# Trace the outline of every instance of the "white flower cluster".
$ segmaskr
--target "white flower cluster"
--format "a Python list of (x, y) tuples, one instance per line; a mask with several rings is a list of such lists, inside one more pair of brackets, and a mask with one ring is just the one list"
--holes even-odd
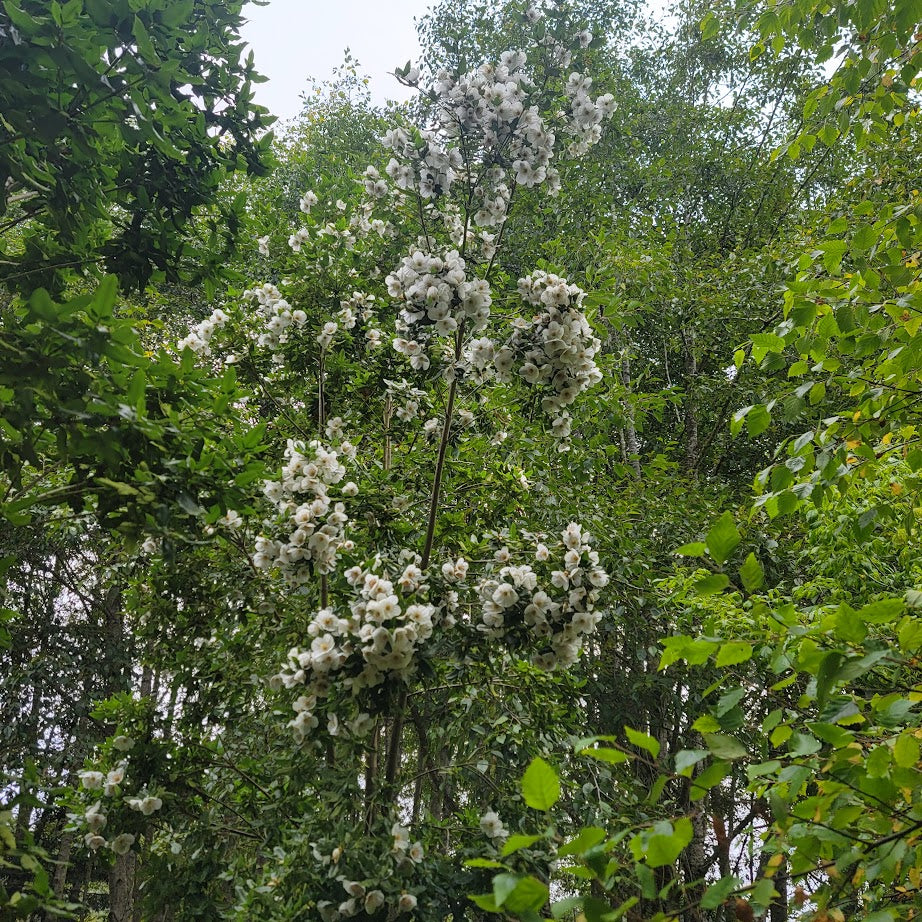
[[(512, 557), (505, 547), (496, 554), (497, 562), (504, 563), (496, 577), (483, 580), (477, 588), (481, 603), (481, 622), (477, 628), (489, 637), (520, 645), (538, 638), (545, 647), (531, 659), (540, 668), (548, 670), (573, 664), (577, 659), (584, 637), (594, 632), (601, 615), (594, 608), (602, 589), (608, 584), (609, 576), (600, 566), (597, 552), (591, 550), (589, 537), (577, 523), (570, 523), (564, 531), (559, 551), (562, 557), (560, 568), (551, 570), (548, 588), (539, 588), (539, 573), (528, 564), (514, 565), (506, 562)], [(535, 562), (551, 567), (551, 552), (544, 544), (537, 544)]]
[(570, 74), (565, 90), (570, 102), (570, 117), (565, 132), (573, 139), (568, 146), (568, 152), (571, 156), (578, 157), (584, 154), (601, 139), (601, 123), (612, 116), (617, 107), (614, 97), (611, 93), (602, 95), (593, 100), (588, 93), (593, 83), (591, 77), (575, 72)]
[(374, 876), (357, 880), (341, 869), (353, 852), (349, 842), (335, 845), (328, 854), (329, 843), (323, 846), (311, 842), (313, 857), (324, 870), (324, 876), (342, 887), (347, 898), (340, 902), (337, 890), (328, 894), (327, 898), (317, 900), (316, 907), (323, 922), (336, 922), (359, 915), (377, 915), (384, 907), (387, 919), (392, 919), (417, 908), (417, 896), (402, 887), (395, 878), (407, 878), (425, 858), (421, 842), (410, 842), (409, 829), (394, 821), (391, 829), (392, 843), (387, 853), (379, 853), (374, 863)]
[[(420, 131), (417, 137), (412, 137), (405, 129), (397, 127), (387, 132), (383, 139), (383, 144), (397, 155), (390, 159), (384, 171), (400, 190), (414, 189), (423, 199), (432, 199), (448, 193), (463, 164), (461, 154), (457, 149), (443, 147), (437, 132), (429, 130)], [(379, 179), (375, 176), (372, 194), (378, 196), (384, 193), (377, 186)], [(366, 176), (372, 176), (366, 170)]]
[[(336, 878), (347, 894), (347, 899), (337, 904), (331, 900), (318, 900), (317, 907), (323, 922), (336, 922), (362, 914), (373, 916), (384, 906), (388, 906), (388, 918), (392, 919), (396, 916), (413, 911), (417, 906), (417, 897), (406, 891), (389, 894), (366, 883), (350, 879), (341, 873)], [(398, 861), (416, 865), (423, 860), (423, 850), (419, 841), (410, 846), (407, 838), (406, 845), (399, 849), (396, 844), (399, 835), (395, 832), (395, 845), (393, 852)], [(407, 837), (409, 831), (395, 823), (394, 828)]]
[(530, 322), (519, 320), (508, 343), (495, 354), (494, 362), (499, 380), (510, 380), (515, 363), (519, 363), (518, 374), (526, 383), (550, 391), (542, 400), (542, 408), (551, 417), (554, 435), (563, 439), (569, 436), (571, 423), (565, 408), (574, 402), (579, 394), (601, 381), (602, 375), (594, 360), (601, 346), (581, 309), (584, 292), (577, 286), (558, 276), (538, 270), (518, 281), (518, 289), (526, 303), (542, 309)]
[[(275, 524), (289, 533), (285, 537), (275, 538), (264, 536), (257, 538), (253, 562), (256, 567), (267, 570), (277, 567), (289, 583), (296, 585), (308, 582), (315, 571), (323, 574), (333, 571), (338, 550), (346, 544), (345, 527), (348, 520), (343, 503), (334, 501), (329, 489), (340, 483), (347, 472), (339, 456), (354, 457), (354, 447), (344, 442), (339, 450), (329, 449), (316, 440), (307, 444), (289, 439), (285, 452), (286, 459), (279, 481), (266, 481), (263, 492), (276, 507), (279, 514)], [(341, 492), (347, 495), (357, 493), (344, 487)]]
[[(532, 102), (534, 87), (525, 72), (527, 57), (522, 51), (507, 51), (502, 54), (499, 65), (486, 64), (459, 77), (443, 70), (438, 73), (433, 88), (439, 100), (438, 116), (442, 132), (450, 138), (464, 138), (466, 151), (475, 151), (483, 163), (510, 163), (516, 183), (531, 188), (548, 180), (552, 191), (559, 186), (559, 177), (550, 164), (554, 154), (555, 134), (542, 119), (538, 105)], [(480, 196), (475, 223), (489, 227), (501, 223), (505, 218), (511, 193), (506, 182), (507, 172), (497, 165), (489, 171), (483, 183), (476, 188)]]
[(454, 249), (440, 256), (417, 249), (404, 258), (400, 266), (386, 278), (389, 295), (404, 303), (397, 325), (399, 335), (393, 342), (394, 349), (408, 357), (413, 368), (423, 370), (429, 367), (430, 361), (425, 349), (431, 334), (450, 335), (456, 332), (463, 320), (469, 329), (479, 330), (485, 327), (489, 318), (492, 296), (488, 282), (480, 278), (466, 279), (465, 262)]
[(229, 319), (227, 314), (221, 309), (217, 308), (212, 313), (210, 317), (202, 321), (191, 329), (188, 335), (179, 341), (177, 345), (181, 351), (188, 347), (195, 353), (202, 356), (207, 356), (211, 354), (210, 343), (216, 330), (223, 328)]
[[(115, 854), (124, 855), (129, 852), (135, 841), (135, 835), (125, 832), (107, 840), (103, 833), (108, 825), (108, 816), (102, 800), (97, 800), (85, 810), (84, 814), (71, 817), (88, 830), (84, 836), (84, 845), (93, 852), (104, 846), (110, 848)], [(122, 763), (106, 773), (96, 770), (81, 771), (78, 776), (82, 787), (88, 791), (100, 790), (105, 798), (115, 799), (121, 792), (121, 787), (125, 780), (126, 765)], [(131, 809), (140, 812), (145, 816), (150, 816), (164, 805), (162, 799), (142, 791), (142, 796), (130, 798), (125, 801)], [(121, 751), (128, 751), (133, 745), (133, 740), (121, 734), (113, 740), (114, 747)]]
[(424, 390), (412, 386), (404, 378), (397, 381), (385, 380), (387, 388), (386, 394), (390, 401), (393, 408), (393, 414), (400, 422), (410, 422), (414, 420), (420, 415), (421, 409), (428, 407), (428, 393)]
[[(287, 666), (269, 681), (272, 688), (306, 686), (305, 691), (294, 703), (295, 717), (289, 724), (298, 740), (302, 740), (319, 725), (318, 702), (328, 696), (336, 676), (336, 687), (357, 696), (362, 690), (378, 686), (387, 679), (406, 680), (415, 671), (417, 655), (431, 637), (440, 618), (440, 609), (428, 601), (429, 587), (419, 566), (420, 558), (409, 550), (401, 553), (403, 570), (395, 580), (356, 565), (345, 572), (346, 578), (355, 591), (347, 613), (340, 615), (330, 607), (317, 612), (307, 631), (312, 640), (309, 647), (289, 650)], [(341, 722), (336, 714), (327, 714), (327, 731), (334, 735), (341, 730)], [(360, 714), (361, 726), (357, 728), (348, 723), (347, 729), (356, 735), (367, 730), (365, 715)], [(450, 624), (454, 619), (450, 616), (441, 621)], [(449, 605), (455, 604), (457, 598), (452, 595)]]
[(112, 797), (118, 794), (125, 775), (125, 765), (119, 766), (105, 774), (99, 771), (88, 771), (80, 772), (79, 776), (82, 787), (86, 790), (102, 790), (105, 797)]
[[(437, 74), (430, 93), (436, 101), (437, 129), (412, 136), (402, 128), (389, 132), (383, 141), (396, 153), (385, 170), (400, 190), (416, 190), (424, 200), (434, 199), (448, 192), (458, 176), (475, 170), (475, 163), (489, 166), (470, 181), (476, 204), (474, 223), (482, 227), (498, 226), (505, 220), (511, 198), (510, 175), (516, 184), (531, 188), (547, 182), (549, 194), (559, 192), (560, 178), (552, 164), (557, 136), (542, 116), (538, 101), (539, 90), (527, 73), (528, 59), (523, 51), (504, 51), (498, 64), (486, 64), (460, 76), (441, 69)], [(567, 111), (559, 113), (570, 154), (580, 156), (600, 139), (602, 121), (612, 115), (616, 104), (610, 93), (594, 99), (589, 95), (591, 79), (575, 72), (566, 83)], [(570, 54), (559, 42), (546, 37), (542, 44), (554, 67), (569, 66)], [(383, 195), (376, 176), (365, 182), (370, 195)], [(420, 75), (415, 68), (402, 77), (403, 82), (416, 86)], [(588, 32), (579, 34), (579, 43), (585, 47), (592, 37)], [(461, 149), (451, 143), (463, 138)]]
[(163, 802), (161, 798), (153, 795), (146, 794), (142, 797), (130, 798), (127, 802), (131, 809), (141, 813), (145, 816), (150, 816), (155, 812), (162, 808)]
[(288, 341), (289, 331), (292, 326), (302, 327), (307, 321), (307, 314), (301, 309), (293, 309), (275, 285), (267, 283), (255, 288), (245, 290), (242, 296), (245, 302), (256, 301), (257, 310), (264, 322), (264, 330), (256, 336), (256, 345), (275, 351)]

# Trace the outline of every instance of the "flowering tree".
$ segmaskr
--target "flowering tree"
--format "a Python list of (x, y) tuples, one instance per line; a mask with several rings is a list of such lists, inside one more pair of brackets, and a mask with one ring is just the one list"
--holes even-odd
[[(286, 709), (291, 762), (313, 775), (297, 818), (260, 885), (236, 887), (240, 917), (303, 910), (325, 920), (364, 915), (382, 919), (418, 909), (422, 919), (457, 910), (460, 839), (470, 822), (491, 840), (502, 837), (503, 823), (483, 794), (490, 764), (483, 762), (472, 801), (455, 785), (453, 761), (463, 758), (466, 771), (484, 760), (479, 740), (446, 739), (436, 713), (472, 707), (478, 684), (513, 678), (529, 690), (548, 686), (545, 676), (574, 664), (601, 616), (597, 606), (608, 579), (587, 531), (574, 522), (504, 520), (495, 503), (482, 501), (502, 482), (523, 495), (528, 481), (513, 462), (510, 429), (566, 453), (578, 423), (578, 397), (602, 379), (596, 360), (601, 346), (584, 311), (584, 291), (547, 265), (511, 276), (502, 259), (503, 238), (519, 188), (558, 192), (558, 162), (586, 154), (616, 106), (611, 94), (596, 95), (578, 63), (593, 40), (562, 13), (529, 7), (520, 14), (533, 43), (469, 72), (437, 72), (428, 86), (414, 67), (398, 74), (425, 99), (421, 124), (401, 124), (385, 133), (383, 155), (358, 179), (360, 194), (329, 200), (323, 185), (302, 191), (300, 227), (265, 226), (257, 241), (269, 278), (213, 312), (178, 344), (207, 363), (226, 365), (248, 386), (237, 405), (282, 465), (246, 509), (222, 509), (206, 516), (208, 532), (222, 536), (249, 569), (247, 595), (272, 617), (274, 639), (264, 649), (290, 648), (256, 690), (250, 704)], [(151, 829), (146, 818), (165, 816), (173, 795), (155, 772), (157, 741), (126, 726), (81, 777), (88, 800), (77, 820), (88, 848), (126, 853)], [(154, 572), (164, 547), (154, 535), (144, 546)], [(526, 734), (515, 745), (541, 746)]]

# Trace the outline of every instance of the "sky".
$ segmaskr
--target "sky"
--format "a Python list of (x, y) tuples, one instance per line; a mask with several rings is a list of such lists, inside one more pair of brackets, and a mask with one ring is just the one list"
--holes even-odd
[(292, 118), (300, 109), (300, 93), (306, 89), (309, 75), (324, 81), (332, 77), (334, 68), (343, 62), (346, 47), (371, 79), (370, 88), (373, 101), (380, 104), (389, 98), (406, 99), (409, 92), (387, 73), (419, 55), (414, 20), (426, 12), (431, 0), (272, 0), (265, 8), (248, 3), (243, 13), (249, 21), (242, 30), (242, 37), (252, 47), (257, 70), (269, 78), (268, 82), (254, 86), (256, 101), (282, 119)]

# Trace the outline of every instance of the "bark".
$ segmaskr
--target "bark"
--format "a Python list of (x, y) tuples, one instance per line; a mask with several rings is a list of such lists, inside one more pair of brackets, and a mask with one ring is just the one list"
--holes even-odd
[(136, 856), (131, 852), (125, 855), (117, 855), (109, 874), (109, 909), (108, 922), (134, 922), (134, 891)]
[(73, 842), (73, 831), (64, 831), (61, 836), (59, 846), (57, 860), (52, 882), (52, 888), (56, 897), (63, 898), (65, 891)]
[(629, 356), (626, 349), (622, 349), (621, 360), (621, 380), (627, 395), (622, 403), (625, 421), (624, 434), (626, 452), (627, 456), (625, 460), (632, 465), (638, 478), (641, 477), (640, 450), (636, 430), (634, 408), (631, 401), (632, 391), (632, 376)]
[(683, 326), (682, 334), (685, 380), (684, 419), (685, 459), (685, 466), (688, 473), (695, 475), (697, 471), (700, 459), (699, 454), (699, 441), (697, 408), (695, 398), (695, 388), (698, 369), (694, 345), (694, 333)]
[[(698, 881), (693, 887), (685, 886), (691, 901), (697, 902), (703, 894), (706, 885), (704, 879), (710, 864), (705, 845), (709, 830), (708, 817), (701, 809), (692, 814), (693, 838), (683, 856), (683, 862), (687, 884)], [(699, 905), (693, 905), (683, 916), (683, 922), (706, 922), (707, 914)], [(686, 800), (687, 808), (690, 802)], [(686, 799), (688, 792), (686, 788)]]

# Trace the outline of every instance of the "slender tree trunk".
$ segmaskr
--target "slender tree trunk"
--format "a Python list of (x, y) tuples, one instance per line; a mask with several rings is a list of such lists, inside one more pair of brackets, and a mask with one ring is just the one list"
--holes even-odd
[(108, 922), (134, 922), (134, 892), (136, 857), (132, 851), (125, 855), (117, 855), (109, 874), (109, 909)]
[(684, 361), (685, 383), (684, 416), (685, 466), (688, 473), (695, 475), (697, 471), (699, 462), (699, 440), (697, 410), (695, 395), (696, 385), (696, 379), (698, 371), (693, 332), (683, 326), (682, 335)]
[[(67, 882), (74, 837), (73, 832), (65, 830), (61, 833), (55, 866), (51, 884), (54, 896), (58, 899), (64, 899), (66, 895)], [(58, 916), (47, 913), (42, 916), (44, 922), (57, 922)], [(72, 891), (78, 889), (79, 885), (76, 881), (72, 886)]]
[(626, 348), (622, 348), (621, 357), (621, 379), (626, 395), (622, 403), (625, 421), (624, 431), (625, 447), (627, 455), (625, 460), (632, 465), (638, 478), (642, 475), (640, 460), (640, 449), (636, 431), (635, 417), (632, 399), (632, 376), (629, 356)]

